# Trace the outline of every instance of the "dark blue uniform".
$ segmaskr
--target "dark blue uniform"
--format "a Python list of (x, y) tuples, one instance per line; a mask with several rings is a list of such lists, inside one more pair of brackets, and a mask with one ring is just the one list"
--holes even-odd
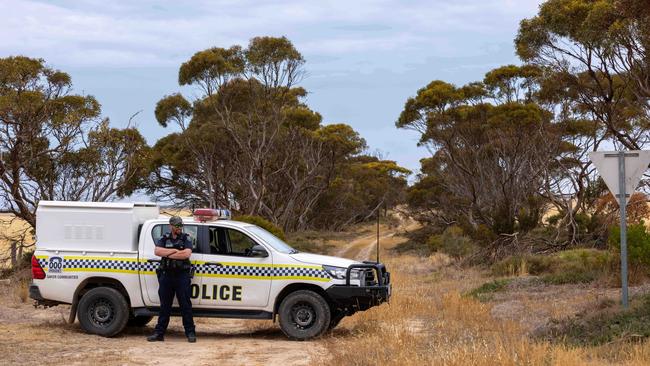
[[(159, 334), (164, 334), (169, 323), (174, 295), (176, 295), (180, 308), (181, 312), (186, 336), (195, 333), (195, 326), (193, 321), (190, 294), (191, 277), (190, 272), (190, 264), (189, 260), (178, 260), (166, 258), (162, 258), (160, 269), (158, 274), (159, 284), (160, 311), (158, 321), (154, 331)], [(155, 246), (166, 248), (172, 248), (180, 250), (188, 248), (192, 249), (192, 243), (187, 233), (182, 233), (174, 239), (169, 232), (160, 238)]]

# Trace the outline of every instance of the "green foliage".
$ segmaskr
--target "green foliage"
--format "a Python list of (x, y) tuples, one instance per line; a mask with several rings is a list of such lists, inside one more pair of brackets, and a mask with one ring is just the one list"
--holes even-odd
[(467, 293), (467, 295), (475, 298), (480, 301), (485, 302), (491, 300), (494, 293), (502, 291), (506, 289), (508, 285), (512, 282), (512, 279), (497, 279), (485, 283), (479, 287), (474, 289)]
[(212, 48), (195, 53), (190, 60), (182, 64), (180, 68), (178, 80), (180, 85), (188, 85), (202, 82), (206, 80), (214, 80), (206, 85), (208, 94), (214, 92), (219, 83), (227, 81), (231, 77), (244, 71), (245, 65), (245, 61), (240, 46), (234, 46), (228, 49), (218, 48)]
[(491, 269), (494, 275), (503, 276), (508, 276), (522, 274), (529, 274), (541, 277), (545, 283), (552, 284), (581, 283), (590, 282), (606, 274), (609, 270), (613, 257), (608, 251), (597, 250), (593, 249), (575, 249), (563, 251), (549, 255), (536, 255), (512, 256), (494, 264)]
[[(650, 233), (643, 222), (637, 224), (629, 225), (627, 229), (627, 246), (629, 263), (634, 266), (638, 266), (646, 268), (650, 265)], [(620, 252), (620, 226), (615, 226), (610, 229), (609, 242), (610, 246), (616, 254)]]
[(590, 312), (582, 312), (575, 317), (564, 320), (556, 320), (538, 337), (560, 343), (565, 343), (571, 346), (594, 346), (606, 344), (618, 341), (632, 341), (636, 342), (650, 337), (650, 294), (632, 299), (630, 309), (626, 310), (611, 302), (604, 304), (603, 308)]
[[(419, 221), (444, 228), (452, 222), (461, 227), (470, 236), (486, 244), (485, 248), (497, 253), (508, 252), (514, 241), (527, 238), (543, 225), (544, 212), (551, 205), (561, 213), (547, 220), (554, 234), (543, 239), (559, 245), (602, 246), (607, 238), (607, 229), (611, 222), (609, 212), (603, 212), (598, 202), (606, 189), (600, 180), (593, 180), (588, 153), (605, 144), (619, 144), (628, 149), (642, 149), (649, 129), (650, 103), (650, 69), (647, 51), (650, 47), (650, 8), (646, 0), (545, 0), (534, 17), (522, 21), (515, 42), (518, 55), (524, 61), (524, 65), (504, 65), (486, 73), (482, 81), (459, 87), (441, 80), (432, 81), (407, 100), (395, 126), (410, 129), (420, 132), (419, 144), (427, 146), (433, 153), (428, 159), (423, 159), (421, 173), (413, 186), (408, 189), (407, 200)], [(505, 240), (503, 234), (517, 234), (515, 239)], [(560, 276), (552, 281), (566, 281)]]
[[(347, 224), (356, 223), (370, 218), (377, 209), (394, 206), (402, 200), (402, 194), (406, 187), (406, 178), (410, 172), (406, 169), (399, 166), (393, 161), (383, 160), (373, 157), (361, 155), (347, 160), (340, 165), (337, 176), (333, 179), (329, 187), (323, 194), (319, 200), (312, 215), (316, 227), (332, 229), (338, 229)], [(346, 145), (340, 144), (342, 149)]]
[(274, 68), (279, 67), (284, 64), (284, 67), (296, 67), (304, 62), (302, 55), (298, 52), (290, 41), (285, 37), (276, 38), (272, 37), (254, 37), (250, 42), (245, 52), (246, 59), (255, 72), (259, 72), (264, 69), (272, 67)]
[(305, 105), (306, 90), (296, 85), (303, 76), (304, 58), (286, 37), (254, 37), (245, 49), (237, 45), (226, 49), (215, 47), (197, 52), (179, 68), (179, 84), (190, 86), (198, 97), (192, 105), (180, 93), (169, 95), (159, 101), (156, 108), (156, 118), (163, 127), (173, 123), (181, 127), (181, 132), (168, 135), (156, 143), (151, 154), (150, 167), (151, 172), (147, 190), (152, 195), (187, 205), (228, 206), (234, 199), (243, 213), (262, 217), (287, 231), (315, 228), (338, 228), (365, 219), (382, 202), (389, 208), (401, 201), (409, 171), (392, 162), (361, 155), (367, 144), (351, 126), (343, 124), (322, 125), (322, 116)]
[(431, 236), (427, 242), (428, 247), (433, 251), (440, 251), (456, 259), (461, 259), (475, 252), (477, 248), (472, 239), (464, 235), (463, 230), (457, 226), (450, 226), (441, 234)]
[(242, 215), (234, 217), (234, 220), (249, 223), (260, 227), (268, 231), (282, 240), (286, 240), (285, 234), (283, 230), (269, 221), (261, 217), (252, 215)]
[(192, 106), (181, 94), (177, 93), (165, 97), (158, 102), (155, 109), (155, 116), (160, 125), (166, 128), (170, 120), (176, 121), (179, 125), (184, 126), (184, 121), (190, 117), (192, 113)]
[(601, 273), (598, 271), (592, 270), (587, 271), (565, 272), (555, 273), (551, 274), (542, 276), (542, 281), (547, 284), (559, 285), (568, 284), (588, 283), (592, 282), (598, 278)]
[[(525, 232), (539, 225), (544, 202), (538, 195), (544, 183), (538, 167), (540, 163), (550, 163), (560, 143), (559, 136), (550, 123), (551, 115), (538, 105), (520, 100), (533, 92), (532, 81), (518, 77), (511, 81), (503, 70), (496, 70), (485, 78), (494, 85), (488, 88), (495, 94), (494, 98), (503, 99), (503, 103), (478, 103), (462, 89), (447, 84), (433, 82), (426, 88), (419, 90), (416, 98), (409, 99), (402, 114), (396, 123), (398, 127), (414, 129), (422, 133), (420, 143), (425, 144), (437, 151), (435, 155), (422, 161), (422, 173), (416, 183), (409, 190), (408, 201), (411, 206), (425, 212), (430, 216), (429, 221), (456, 222), (470, 233), (482, 225), (491, 229), (493, 234)], [(529, 76), (528, 72), (522, 72), (515, 75)]]
[(403, 234), (408, 240), (398, 244), (391, 249), (397, 253), (406, 253), (410, 252), (422, 256), (428, 256), (432, 254), (433, 250), (427, 243), (430, 238), (441, 233), (441, 229), (434, 225), (424, 225), (419, 228)]

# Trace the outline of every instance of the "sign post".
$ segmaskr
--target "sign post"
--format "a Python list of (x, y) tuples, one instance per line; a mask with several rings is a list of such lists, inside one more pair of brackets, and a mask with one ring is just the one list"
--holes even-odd
[(625, 179), (626, 175), (625, 168), (625, 161), (626, 155), (623, 151), (619, 151), (617, 155), (619, 170), (619, 194), (618, 198), (620, 215), (620, 240), (621, 262), (621, 277), (622, 285), (621, 292), (622, 304), (625, 309), (629, 306), (628, 295), (628, 270), (627, 239), (627, 227), (626, 216), (627, 196), (625, 184)]
[(601, 176), (614, 196), (618, 198), (617, 202), (620, 209), (620, 234), (621, 266), (621, 299), (623, 307), (627, 308), (629, 306), (628, 293), (628, 266), (627, 243), (626, 206), (641, 178), (650, 163), (650, 151), (637, 151), (599, 152), (594, 152), (590, 153), (590, 159), (595, 165)]

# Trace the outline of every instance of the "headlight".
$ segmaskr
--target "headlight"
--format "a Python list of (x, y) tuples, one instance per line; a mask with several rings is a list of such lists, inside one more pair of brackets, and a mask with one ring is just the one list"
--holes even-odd
[[(347, 268), (341, 267), (329, 266), (325, 266), (324, 264), (323, 268), (332, 278), (339, 279), (345, 279), (346, 277)], [(357, 269), (352, 269), (351, 272), (350, 279), (353, 280), (359, 280), (361, 271)]]

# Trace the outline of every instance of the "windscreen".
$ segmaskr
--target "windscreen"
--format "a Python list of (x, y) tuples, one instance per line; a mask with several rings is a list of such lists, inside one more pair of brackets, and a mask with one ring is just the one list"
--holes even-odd
[(269, 232), (268, 231), (257, 226), (246, 226), (247, 230), (256, 235), (262, 239), (268, 244), (272, 246), (276, 251), (287, 254), (298, 252), (286, 243), (282, 240)]

